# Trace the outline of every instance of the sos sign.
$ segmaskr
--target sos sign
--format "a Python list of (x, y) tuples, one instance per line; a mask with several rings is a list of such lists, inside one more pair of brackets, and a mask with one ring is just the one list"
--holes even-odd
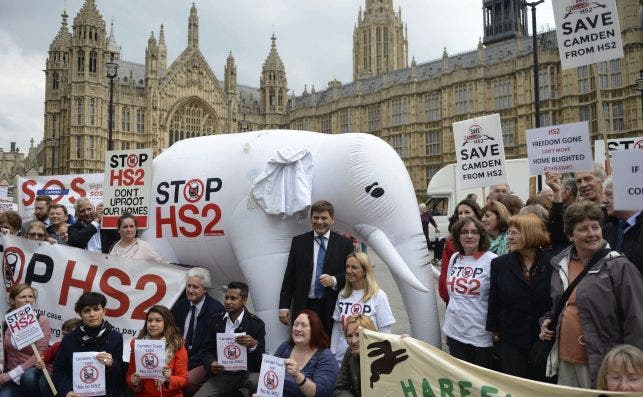
[(86, 197), (95, 204), (102, 202), (103, 190), (103, 174), (84, 174), (80, 175), (72, 175), (42, 176), (27, 178), (20, 177), (18, 182), (19, 202), (19, 212), (22, 217), (30, 217), (32, 213), (35, 200), (38, 195), (47, 195), (51, 197), (53, 203), (59, 203), (65, 205), (72, 214), (74, 213), (74, 205), (79, 198)]

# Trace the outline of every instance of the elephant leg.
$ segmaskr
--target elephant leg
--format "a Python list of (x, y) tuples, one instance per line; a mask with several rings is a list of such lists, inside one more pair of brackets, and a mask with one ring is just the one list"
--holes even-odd
[(278, 311), (280, 290), (293, 236), (306, 232), (310, 229), (310, 224), (306, 216), (298, 222), (296, 215), (285, 219), (277, 216), (267, 214), (259, 207), (249, 206), (247, 196), (239, 204), (232, 213), (229, 230), (229, 240), (245, 280), (249, 287), (255, 314), (264, 321), (266, 328), (266, 352), (273, 353), (280, 344), (287, 339), (288, 327), (279, 322)]

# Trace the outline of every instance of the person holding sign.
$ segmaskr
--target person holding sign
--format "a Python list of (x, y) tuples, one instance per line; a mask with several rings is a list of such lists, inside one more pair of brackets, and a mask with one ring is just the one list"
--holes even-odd
[(75, 311), (81, 316), (81, 324), (62, 339), (60, 347), (54, 363), (53, 378), (59, 396), (66, 397), (82, 397), (73, 390), (76, 381), (73, 376), (74, 353), (92, 352), (100, 365), (99, 371), (105, 371), (106, 397), (119, 397), (123, 383), (123, 338), (121, 333), (114, 329), (112, 325), (104, 319), (107, 301), (106, 297), (102, 294), (97, 292), (84, 292), (75, 304)]
[(109, 252), (110, 255), (115, 255), (126, 258), (133, 259), (149, 260), (165, 262), (164, 258), (154, 250), (150, 244), (138, 238), (137, 237), (137, 223), (136, 219), (133, 215), (128, 213), (120, 216), (117, 223), (120, 239), (114, 245)]
[(184, 346), (181, 334), (176, 327), (171, 312), (165, 306), (155, 305), (148, 310), (145, 325), (138, 335), (138, 339), (165, 340), (165, 365), (162, 369), (163, 380), (144, 378), (137, 372), (138, 363), (135, 357), (135, 340), (131, 340), (131, 354), (126, 379), (127, 385), (134, 391), (136, 396), (157, 396), (178, 397), (183, 396), (182, 388), (187, 384), (188, 372), (187, 366), (188, 358), (187, 351)]
[(90, 200), (85, 197), (80, 197), (75, 204), (75, 213), (77, 220), (75, 223), (69, 226), (68, 231), (69, 236), (68, 245), (94, 252), (108, 253), (110, 248), (118, 238), (116, 231), (109, 229), (101, 229), (101, 225), (103, 210), (103, 203), (99, 204), (95, 209)]
[(346, 319), (344, 326), (345, 327), (344, 334), (349, 346), (343, 359), (334, 389), (334, 397), (357, 397), (361, 396), (360, 358), (359, 353), (360, 348), (359, 333), (360, 327), (374, 331), (378, 330), (371, 320), (371, 318), (363, 314), (360, 314), (355, 316), (351, 316)]
[[(37, 321), (44, 335), (41, 339), (31, 345), (18, 350), (12, 337), (12, 331), (10, 326), (5, 326), (3, 345), (6, 357), (5, 366), (5, 373), (0, 374), (0, 397), (40, 396), (39, 384), (39, 378), (43, 376), (42, 372), (34, 367), (38, 358), (32, 346), (35, 346), (40, 355), (47, 351), (51, 332), (49, 323), (44, 315), (38, 315)], [(9, 299), (10, 311), (35, 303), (37, 296), (36, 290), (26, 283), (19, 283), (12, 286), (9, 293)]]
[(280, 345), (275, 353), (276, 357), (285, 358), (286, 375), (283, 393), (284, 397), (329, 397), (333, 395), (333, 387), (338, 377), (338, 365), (334, 356), (328, 347), (329, 341), (321, 321), (315, 312), (306, 308), (298, 315), (293, 323), (289, 341), (284, 342)]
[(345, 321), (349, 316), (363, 314), (371, 318), (381, 332), (391, 333), (391, 326), (395, 321), (386, 293), (380, 289), (374, 277), (371, 263), (368, 255), (362, 252), (350, 253), (346, 261), (346, 283), (339, 295), (333, 316), (334, 322), (331, 339), (331, 351), (335, 354), (338, 364), (342, 362), (345, 353), (349, 347), (345, 338)]
[(60, 204), (52, 204), (49, 209), (49, 219), (51, 222), (50, 226), (47, 227), (47, 232), (49, 237), (55, 239), (57, 243), (62, 244), (67, 244), (68, 238), (68, 228), (69, 224), (67, 223), (68, 215), (67, 209), (64, 205)]

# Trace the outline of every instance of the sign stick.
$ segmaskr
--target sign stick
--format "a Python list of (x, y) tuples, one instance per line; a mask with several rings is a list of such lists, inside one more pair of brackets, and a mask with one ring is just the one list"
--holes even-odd
[[(57, 391), (46, 368), (45, 366), (42, 370), (42, 371), (46, 379), (51, 390), (53, 395), (57, 395)], [(42, 359), (39, 352), (34, 343), (32, 343), (31, 346), (33, 350), (35, 356), (37, 360), (42, 360)]]

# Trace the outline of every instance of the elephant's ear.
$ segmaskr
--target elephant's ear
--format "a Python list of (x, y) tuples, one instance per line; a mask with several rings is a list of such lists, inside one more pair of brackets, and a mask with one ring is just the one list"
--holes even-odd
[(280, 215), (285, 218), (305, 209), (311, 204), (313, 169), (312, 155), (307, 149), (293, 149), (287, 148), (278, 150), (275, 156), (268, 161), (264, 170), (255, 180), (250, 192), (255, 201), (269, 214)]

